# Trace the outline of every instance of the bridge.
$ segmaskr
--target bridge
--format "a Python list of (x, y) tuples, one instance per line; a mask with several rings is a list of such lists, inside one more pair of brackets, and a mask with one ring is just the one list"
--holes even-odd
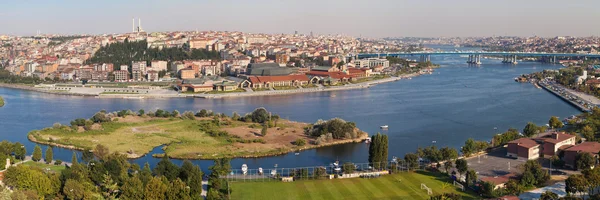
[(468, 56), (467, 63), (474, 64), (481, 64), (481, 56), (495, 56), (503, 58), (502, 63), (508, 63), (517, 64), (517, 57), (540, 57), (544, 61), (552, 63), (556, 63), (558, 62), (557, 58), (585, 58), (583, 59), (592, 58), (600, 58), (600, 54), (569, 53), (556, 53), (534, 52), (497, 52), (475, 51), (439, 51), (435, 52), (406, 52), (384, 53), (363, 53), (349, 56), (355, 59), (369, 58), (384, 57), (420, 56), (419, 62), (425, 62), (430, 61), (430, 56), (447, 55), (464, 55)]

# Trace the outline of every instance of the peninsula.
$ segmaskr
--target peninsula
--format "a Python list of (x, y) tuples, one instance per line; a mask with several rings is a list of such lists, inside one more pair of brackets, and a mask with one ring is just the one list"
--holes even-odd
[[(119, 152), (125, 154), (129, 158), (138, 158), (147, 154), (155, 148), (161, 146), (168, 157), (179, 159), (205, 159), (272, 156), (308, 149), (345, 143), (360, 142), (368, 137), (367, 133), (359, 130), (354, 123), (345, 121), (337, 118), (325, 121), (320, 120), (313, 124), (285, 120), (276, 115), (272, 115), (265, 108), (259, 108), (251, 113), (241, 116), (235, 113), (231, 116), (211, 112), (204, 110), (195, 113), (188, 111), (184, 112), (159, 110), (147, 113), (143, 110), (136, 112), (123, 110), (118, 112), (110, 112), (100, 111), (89, 119), (76, 119), (71, 122), (71, 126), (55, 123), (52, 127), (31, 131), (28, 136), (31, 141), (42, 144), (80, 150), (94, 151), (99, 148), (107, 149), (111, 152)], [(154, 154), (155, 157), (161, 157), (165, 154)]]

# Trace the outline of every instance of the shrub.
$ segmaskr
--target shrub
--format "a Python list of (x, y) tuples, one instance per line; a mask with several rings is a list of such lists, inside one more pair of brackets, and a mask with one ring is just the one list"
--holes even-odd
[(61, 165), (62, 163), (62, 161), (60, 160), (55, 160), (54, 164), (57, 165)]
[(58, 123), (54, 123), (53, 126), (54, 129), (58, 129), (62, 127), (62, 125), (61, 124), (57, 122)]
[(195, 118), (194, 113), (190, 112), (191, 111), (187, 111), (183, 113), (182, 117), (183, 119), (194, 120)]
[(302, 139), (298, 139), (293, 143), (297, 146), (304, 146), (306, 144), (306, 140)]

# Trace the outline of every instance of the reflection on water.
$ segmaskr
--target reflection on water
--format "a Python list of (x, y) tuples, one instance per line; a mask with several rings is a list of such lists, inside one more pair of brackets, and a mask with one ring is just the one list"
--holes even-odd
[[(103, 109), (110, 111), (129, 109), (136, 111), (140, 109), (151, 110), (160, 109), (181, 111), (206, 109), (229, 114), (235, 111), (241, 114), (248, 113), (259, 107), (264, 107), (286, 119), (311, 123), (321, 119), (340, 117), (348, 121), (354, 121), (359, 128), (371, 134), (379, 132), (381, 125), (389, 124), (389, 155), (402, 157), (405, 153), (414, 151), (418, 146), (430, 145), (433, 140), (437, 141), (436, 145), (460, 147), (468, 137), (480, 140), (489, 140), (494, 134), (512, 127), (520, 129), (529, 121), (545, 125), (550, 116), (566, 117), (578, 113), (578, 110), (545, 91), (536, 88), (529, 84), (514, 83), (513, 78), (521, 74), (548, 69), (557, 69), (561, 66), (529, 62), (516, 65), (501, 64), (498, 60), (483, 59), (483, 65), (476, 67), (467, 65), (464, 58), (453, 56), (443, 57), (432, 57), (432, 62), (442, 64), (442, 68), (436, 70), (434, 74), (378, 85), (367, 89), (274, 96), (220, 99), (177, 98), (173, 99), (109, 99), (55, 95), (3, 88), (0, 88), (0, 93), (7, 101), (6, 107), (0, 108), (0, 137), (5, 140), (23, 142), (31, 153), (35, 145), (27, 140), (26, 135), (31, 130), (51, 126), (56, 122), (68, 124), (70, 120), (83, 117), (88, 118), (98, 111)], [(289, 154), (265, 158), (235, 159), (232, 164), (235, 168), (246, 162), (250, 168), (279, 166), (284, 167), (327, 165), (337, 159), (343, 161), (366, 162), (368, 145), (360, 143), (335, 146), (303, 151), (299, 155)], [(153, 152), (135, 162), (142, 165), (146, 162), (154, 164), (159, 161), (150, 155), (160, 150), (156, 148)], [(55, 157), (62, 160), (71, 160), (71, 150), (56, 150)], [(210, 165), (211, 161), (196, 161), (204, 170)]]

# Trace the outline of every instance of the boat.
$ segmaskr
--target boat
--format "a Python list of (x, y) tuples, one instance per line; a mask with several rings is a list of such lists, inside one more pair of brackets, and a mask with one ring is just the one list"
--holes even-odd
[(296, 152), (295, 155), (297, 156), (301, 153)]
[(258, 171), (259, 175), (262, 175), (263, 173), (263, 168), (259, 167)]
[(364, 142), (367, 144), (369, 144), (371, 142), (371, 138), (366, 138)]
[(341, 167), (339, 165), (339, 161), (337, 161), (335, 162), (330, 165), (334, 170), (335, 171), (339, 173), (340, 171), (341, 173)]
[(385, 130), (388, 129), (389, 126), (387, 125), (383, 125), (381, 126), (380, 127), (380, 128)]
[(494, 126), (494, 130), (497, 130), (499, 128), (495, 127)]
[(271, 174), (272, 176), (276, 176), (277, 173), (276, 170), (271, 170)]
[(243, 164), (241, 168), (242, 171), (245, 176), (247, 173), (248, 168), (246, 164)]

